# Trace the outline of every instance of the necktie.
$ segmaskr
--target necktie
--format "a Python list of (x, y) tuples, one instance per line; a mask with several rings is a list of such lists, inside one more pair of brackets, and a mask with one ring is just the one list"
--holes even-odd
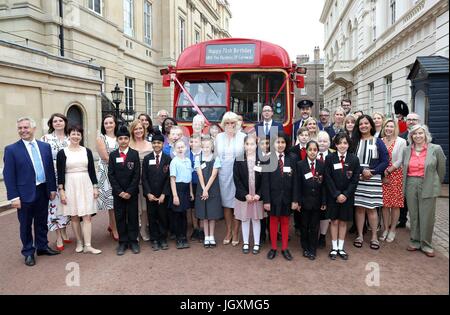
[(345, 156), (342, 155), (340, 158), (340, 161), (342, 165), (342, 172), (344, 172), (345, 157)]
[(314, 162), (311, 162), (311, 172), (314, 177), (315, 175), (315, 174), (316, 170), (315, 172)]
[(269, 134), (269, 124), (267, 123), (265, 123), (265, 135), (268, 136)]
[(323, 162), (324, 162), (323, 153), (320, 153), (320, 161)]
[(301, 147), (301, 153), (300, 151), (301, 155), (301, 160), (304, 160), (306, 157), (306, 149), (304, 146), (302, 149)]
[(283, 155), (284, 154), (280, 154), (279, 156), (279, 160), (278, 163), (281, 174), (283, 177), (284, 173), (283, 169), (284, 167), (284, 163), (282, 159)]
[(123, 160), (122, 164), (124, 165), (125, 163), (126, 158), (126, 154), (124, 152), (120, 152), (120, 156)]
[(159, 169), (160, 164), (159, 155), (160, 154), (156, 155), (156, 167)]
[(36, 182), (43, 183), (45, 182), (45, 174), (42, 162), (39, 156), (39, 154), (34, 144), (35, 143), (30, 142), (31, 150), (36, 177)]

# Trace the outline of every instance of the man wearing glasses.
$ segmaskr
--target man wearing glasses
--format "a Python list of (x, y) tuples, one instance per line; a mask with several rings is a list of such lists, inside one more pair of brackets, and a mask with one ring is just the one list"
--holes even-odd
[(319, 118), (322, 125), (325, 128), (329, 127), (331, 125), (330, 120), (330, 110), (326, 108), (324, 108), (320, 111), (319, 116)]
[(264, 136), (270, 136), (270, 133), (275, 131), (274, 130), (282, 131), (284, 129), (283, 128), (282, 124), (277, 122), (273, 120), (273, 116), (274, 114), (273, 109), (269, 104), (268, 106), (267, 104), (263, 106), (262, 111), (262, 116), (263, 120), (255, 125), (256, 135), (259, 137), (261, 133), (262, 132)]
[[(407, 117), (406, 122), (408, 130), (405, 132), (399, 135), (400, 137), (404, 139), (408, 142), (408, 140), (409, 130), (414, 126), (421, 123), (421, 117), (416, 113), (411, 113), (407, 115)], [(409, 143), (408, 144), (409, 146)]]

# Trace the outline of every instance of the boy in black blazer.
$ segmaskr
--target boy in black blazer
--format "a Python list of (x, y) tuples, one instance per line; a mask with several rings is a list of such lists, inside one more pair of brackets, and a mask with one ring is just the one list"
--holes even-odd
[(143, 192), (147, 202), (148, 215), (150, 227), (150, 236), (152, 244), (152, 249), (157, 252), (160, 249), (167, 250), (168, 246), (167, 242), (169, 213), (167, 207), (168, 196), (170, 195), (170, 164), (171, 160), (170, 156), (162, 152), (164, 141), (164, 136), (158, 132), (152, 137), (152, 143), (154, 151), (146, 156), (143, 161), (142, 179), (143, 187)]
[(117, 133), (117, 138), (120, 148), (110, 153), (108, 169), (108, 178), (112, 187), (114, 202), (115, 215), (119, 237), (119, 245), (117, 249), (117, 255), (122, 256), (129, 246), (134, 254), (138, 254), (140, 250), (138, 242), (139, 230), (138, 207), (138, 200), (140, 173), (140, 161), (138, 152), (129, 148), (130, 134), (126, 126), (121, 126)]
[(303, 256), (313, 261), (316, 257), (316, 251), (318, 244), (318, 237), (321, 213), (326, 210), (326, 197), (325, 174), (325, 164), (317, 159), (317, 155), (319, 150), (319, 144), (315, 141), (309, 141), (306, 146), (307, 156), (305, 160), (297, 162), (296, 190), (298, 198), (298, 208), (301, 218), (301, 245), (303, 249)]

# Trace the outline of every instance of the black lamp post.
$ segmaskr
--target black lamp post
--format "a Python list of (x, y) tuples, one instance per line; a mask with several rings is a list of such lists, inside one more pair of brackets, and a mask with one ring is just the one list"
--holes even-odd
[(112, 99), (115, 106), (116, 119), (119, 121), (121, 121), (120, 109), (119, 106), (122, 101), (123, 95), (123, 91), (121, 90), (120, 89), (117, 83), (116, 84), (115, 89), (111, 91)]

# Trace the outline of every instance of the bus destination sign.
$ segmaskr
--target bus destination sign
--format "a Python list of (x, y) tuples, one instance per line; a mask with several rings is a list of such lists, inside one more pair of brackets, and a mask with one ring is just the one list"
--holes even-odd
[(225, 45), (206, 45), (206, 64), (254, 64), (255, 60), (255, 52), (256, 44), (227, 44)]

